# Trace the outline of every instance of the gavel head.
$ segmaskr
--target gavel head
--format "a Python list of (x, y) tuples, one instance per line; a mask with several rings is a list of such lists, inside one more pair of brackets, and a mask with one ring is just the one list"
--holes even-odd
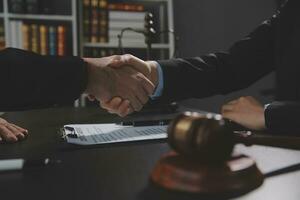
[(208, 162), (212, 163), (217, 162), (222, 162), (230, 158), (233, 149), (234, 143), (234, 136), (232, 131), (226, 124), (221, 115), (205, 114), (186, 112), (176, 117), (171, 123), (168, 128), (168, 138), (170, 146), (178, 153), (197, 160), (204, 162)]

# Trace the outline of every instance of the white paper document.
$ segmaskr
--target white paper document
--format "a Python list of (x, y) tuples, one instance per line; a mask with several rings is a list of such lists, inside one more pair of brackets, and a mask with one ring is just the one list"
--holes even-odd
[(159, 139), (163, 139), (167, 138), (167, 126), (144, 126), (138, 127), (128, 126), (124, 126), (116, 124), (70, 124), (64, 126), (64, 130), (66, 137), (66, 141), (69, 143), (81, 145), (89, 145), (102, 144), (124, 142), (133, 141), (148, 140)]

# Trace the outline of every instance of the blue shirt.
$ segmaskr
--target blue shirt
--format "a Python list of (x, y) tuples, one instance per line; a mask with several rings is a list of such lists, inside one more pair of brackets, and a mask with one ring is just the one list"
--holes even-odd
[(162, 96), (164, 85), (163, 72), (161, 67), (159, 63), (156, 62), (158, 71), (158, 84), (153, 94), (154, 95), (149, 96), (152, 97), (150, 98), (154, 100)]

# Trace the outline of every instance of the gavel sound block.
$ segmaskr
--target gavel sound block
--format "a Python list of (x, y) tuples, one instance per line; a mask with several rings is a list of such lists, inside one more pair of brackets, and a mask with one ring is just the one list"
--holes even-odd
[(240, 133), (234, 133), (231, 124), (222, 119), (221, 115), (211, 115), (213, 114), (204, 115), (189, 112), (180, 115), (173, 120), (168, 128), (168, 139), (169, 145), (177, 152), (172, 152), (162, 157), (156, 165), (151, 175), (151, 180), (156, 184), (167, 189), (191, 193), (197, 193), (219, 197), (230, 196), (237, 196), (248, 192), (258, 187), (262, 184), (264, 179), (262, 174), (252, 158), (242, 155), (236, 156), (232, 156), (233, 147), (237, 143), (242, 143), (248, 145), (256, 144), (296, 149), (300, 149), (300, 139), (293, 137), (278, 137), (267, 135), (255, 135), (250, 132)]

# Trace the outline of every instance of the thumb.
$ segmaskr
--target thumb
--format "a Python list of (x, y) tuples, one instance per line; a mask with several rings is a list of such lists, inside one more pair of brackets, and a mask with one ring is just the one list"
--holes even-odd
[(138, 58), (132, 55), (128, 54), (122, 56), (122, 61), (125, 65), (129, 65), (130, 66), (137, 71), (143, 73), (147, 78), (150, 74), (151, 69), (150, 68), (145, 61)]
[(112, 59), (108, 65), (108, 67), (117, 68), (124, 67), (122, 66), (126, 65), (126, 61), (127, 62), (125, 58), (124, 59), (124, 55), (114, 55)]

